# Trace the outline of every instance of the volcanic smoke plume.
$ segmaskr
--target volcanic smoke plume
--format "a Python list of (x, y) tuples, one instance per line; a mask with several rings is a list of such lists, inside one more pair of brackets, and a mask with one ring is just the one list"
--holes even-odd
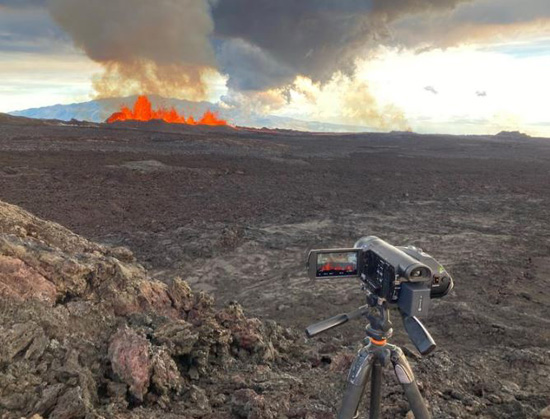
[[(437, 31), (432, 33), (433, 22), (452, 15), (451, 10), (477, 3), (471, 0), (94, 0), (27, 0), (46, 5), (54, 19), (89, 57), (104, 66), (104, 72), (93, 80), (95, 89), (99, 97), (125, 96), (136, 94), (149, 94), (193, 100), (206, 99), (214, 77), (226, 76), (228, 92), (222, 100), (229, 106), (251, 107), (258, 113), (256, 102), (267, 103), (267, 108), (274, 110), (289, 103), (293, 93), (302, 94), (305, 90), (296, 81), (307, 78), (313, 87), (306, 93), (314, 107), (321, 102), (319, 95), (327, 91), (341, 92), (349, 88), (349, 92), (339, 116), (343, 122), (359, 123), (381, 128), (403, 129), (407, 124), (401, 111), (379, 105), (370, 91), (368, 80), (361, 79), (357, 69), (358, 58), (364, 60), (382, 44), (414, 46), (421, 45), (440, 45), (444, 37)], [(427, 19), (420, 29), (405, 18), (413, 16)], [(459, 24), (471, 32), (467, 21)]]
[(99, 96), (119, 96), (131, 93), (157, 94), (167, 97), (184, 97), (188, 99), (203, 99), (208, 91), (203, 77), (215, 69), (216, 63), (213, 49), (209, 39), (214, 27), (207, 0), (50, 0), (49, 11), (58, 24), (70, 35), (77, 46), (82, 48), (91, 59), (103, 65), (105, 69), (104, 74), (93, 81)]
[(452, 8), (464, 0), (263, 0), (48, 0), (49, 11), (58, 24), (70, 35), (77, 46), (83, 49), (90, 58), (104, 66), (106, 72), (95, 80), (96, 91), (104, 97), (129, 93), (158, 94), (165, 97), (204, 98), (207, 91), (205, 77), (218, 71), (228, 76), (228, 87), (240, 91), (258, 91), (285, 86), (293, 82), (296, 76), (304, 76), (316, 81), (327, 82), (337, 71), (352, 75), (356, 56), (364, 56), (365, 50), (379, 43), (387, 35), (385, 25), (406, 14), (428, 12)]

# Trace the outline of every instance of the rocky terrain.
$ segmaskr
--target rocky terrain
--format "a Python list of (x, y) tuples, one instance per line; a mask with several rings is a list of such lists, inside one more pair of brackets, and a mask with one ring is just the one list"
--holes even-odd
[[(7, 417), (167, 417), (332, 418), (338, 406), (346, 370), (363, 337), (363, 323), (356, 321), (309, 341), (301, 332), (308, 324), (364, 304), (358, 283), (351, 281), (310, 283), (305, 274), (304, 258), (310, 248), (349, 246), (359, 237), (373, 233), (395, 244), (414, 244), (435, 255), (455, 277), (455, 291), (434, 304), (426, 324), (439, 346), (434, 354), (419, 358), (395, 317), (395, 342), (404, 346), (434, 417), (538, 418), (550, 403), (550, 291), (547, 273), (550, 266), (550, 141), (510, 134), (493, 137), (422, 136), (410, 133), (334, 135), (262, 130), (181, 129), (160, 124), (74, 125), (31, 125), (4, 119), (0, 124), (0, 200), (0, 258), (1, 328), (0, 415)], [(384, 386), (384, 417), (406, 417), (408, 409), (389, 369)], [(26, 210), (71, 229), (31, 216)]]
[(245, 317), (239, 304), (230, 304), (220, 311), (212, 307), (212, 298), (204, 293), (193, 293), (186, 282), (176, 277), (168, 284), (152, 280), (127, 249), (104, 247), (80, 237), (58, 225), (41, 220), (14, 206), (0, 202), (0, 268), (1, 322), (0, 335), (4, 343), (0, 352), (0, 407), (5, 418), (37, 415), (53, 418), (101, 417), (156, 417), (163, 415), (182, 417), (278, 417), (284, 412), (296, 411), (299, 417), (317, 412), (292, 390), (302, 385), (301, 378), (283, 371), (292, 371), (300, 364), (315, 362), (316, 354), (297, 345), (295, 333), (274, 323)]

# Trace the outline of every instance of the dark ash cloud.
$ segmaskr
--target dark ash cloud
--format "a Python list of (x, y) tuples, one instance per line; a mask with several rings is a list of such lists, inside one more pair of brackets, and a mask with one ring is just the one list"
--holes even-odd
[(292, 69), (285, 66), (256, 45), (252, 45), (241, 39), (233, 39), (222, 42), (217, 51), (217, 58), (220, 65), (220, 70), (225, 74), (231, 74), (227, 84), (230, 89), (241, 91), (258, 91), (277, 87), (291, 83), (295, 77), (295, 73)]
[[(229, 83), (244, 90), (257, 90), (284, 83), (298, 75), (308, 76), (314, 81), (326, 82), (338, 71), (348, 74), (353, 72), (356, 58), (366, 54), (368, 48), (376, 45), (388, 36), (386, 24), (401, 16), (413, 13), (434, 12), (453, 9), (456, 5), (469, 0), (338, 0), (217, 0), (213, 5), (213, 16), (215, 24), (215, 37), (229, 43), (238, 42), (241, 47), (229, 46), (221, 51), (231, 50), (230, 65), (227, 61), (228, 54), (218, 55), (222, 69), (226, 70), (230, 78)], [(270, 71), (265, 72), (267, 61), (273, 63), (268, 65)], [(235, 64), (242, 61), (244, 67)], [(249, 81), (243, 84), (245, 76)]]
[[(253, 80), (248, 87), (259, 89), (273, 86), (278, 81), (285, 82), (299, 74), (310, 76), (314, 80), (327, 81), (336, 70), (352, 71), (354, 58), (363, 47), (371, 32), (367, 19), (372, 6), (371, 1), (347, 0), (334, 1), (322, 0), (219, 0), (213, 7), (213, 16), (215, 24), (215, 36), (223, 41), (244, 43), (248, 48), (234, 49), (233, 61), (243, 60), (248, 66), (252, 59), (258, 63), (258, 75), (261, 79)], [(242, 75), (238, 66), (227, 66), (226, 55), (220, 57), (222, 67), (226, 67), (229, 71), (230, 80), (235, 79), (234, 84), (241, 85)], [(274, 80), (259, 74), (268, 59), (277, 63), (274, 73)]]

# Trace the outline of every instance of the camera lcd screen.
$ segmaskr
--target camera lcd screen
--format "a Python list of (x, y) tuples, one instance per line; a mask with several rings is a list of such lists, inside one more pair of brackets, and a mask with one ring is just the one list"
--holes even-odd
[(347, 251), (343, 252), (317, 253), (316, 274), (317, 277), (343, 277), (358, 276), (358, 262), (357, 264), (358, 255), (357, 251)]

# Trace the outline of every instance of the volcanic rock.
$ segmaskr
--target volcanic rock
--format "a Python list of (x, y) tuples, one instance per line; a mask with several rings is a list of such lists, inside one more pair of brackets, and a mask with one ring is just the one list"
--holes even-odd
[[(229, 398), (222, 393), (233, 386), (230, 371), (243, 371), (244, 383), (253, 385), (256, 372), (251, 366), (282, 360), (295, 345), (293, 335), (276, 324), (247, 318), (239, 305), (233, 304), (217, 312), (213, 307), (213, 299), (205, 293), (194, 294), (185, 281), (177, 277), (165, 283), (153, 280), (127, 249), (108, 247), (91, 242), (54, 223), (41, 220), (15, 206), (0, 202), (0, 335), (3, 343), (0, 349), (0, 416), (7, 418), (29, 417), (36, 415), (52, 418), (76, 418), (118, 415), (122, 417), (137, 407), (144, 409), (139, 417), (158, 417), (161, 412), (185, 413), (187, 417), (200, 416), (212, 411), (210, 396), (220, 412), (234, 412), (245, 417), (275, 417), (261, 413), (266, 404), (263, 397), (246, 388)], [(289, 386), (266, 383), (266, 388), (287, 390)], [(278, 373), (273, 373), (272, 383), (280, 382)]]
[(235, 392), (232, 399), (233, 408), (232, 412), (241, 418), (250, 418), (248, 419), (265, 417), (264, 413), (265, 409), (265, 401), (263, 397), (250, 389), (242, 389)]
[(129, 390), (131, 394), (141, 401), (148, 389), (152, 368), (150, 344), (146, 338), (127, 328), (124, 328), (115, 333), (110, 344), (108, 352), (113, 371), (124, 382), (129, 385)]
[(35, 299), (54, 304), (56, 299), (56, 287), (43, 276), (20, 260), (12, 257), (0, 256), (0, 297), (14, 300), (25, 301), (29, 299)]

